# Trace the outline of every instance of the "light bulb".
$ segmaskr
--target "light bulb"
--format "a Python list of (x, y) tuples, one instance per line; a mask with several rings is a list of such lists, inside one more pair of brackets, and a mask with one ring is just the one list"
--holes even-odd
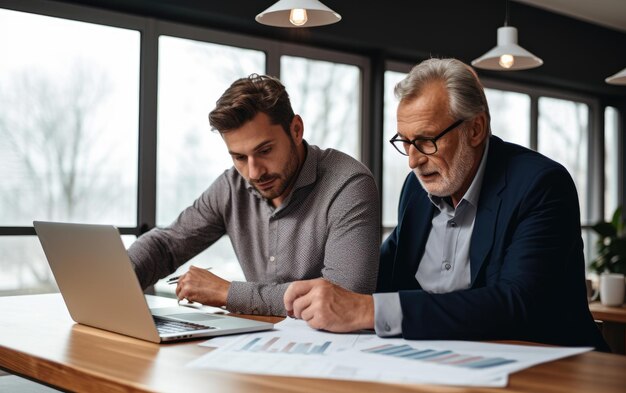
[(499, 61), (499, 65), (507, 69), (511, 68), (514, 64), (514, 55), (505, 54), (500, 56)]
[(306, 23), (308, 19), (306, 9), (296, 8), (290, 11), (290, 15), (289, 19), (292, 24), (296, 26), (302, 26)]

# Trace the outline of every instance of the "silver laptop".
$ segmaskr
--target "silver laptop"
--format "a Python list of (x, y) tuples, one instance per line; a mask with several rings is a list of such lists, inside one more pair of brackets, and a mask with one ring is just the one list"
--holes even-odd
[(215, 315), (202, 310), (179, 306), (150, 309), (142, 290), (118, 231), (114, 226), (61, 223), (34, 221), (34, 226), (45, 253), (47, 259), (72, 319), (79, 323), (154, 342), (163, 342), (250, 332), (272, 329), (274, 324), (223, 315)]

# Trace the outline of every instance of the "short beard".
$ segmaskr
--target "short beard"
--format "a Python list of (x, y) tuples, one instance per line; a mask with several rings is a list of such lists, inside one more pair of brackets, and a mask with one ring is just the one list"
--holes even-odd
[[(300, 162), (296, 145), (290, 137), (290, 158), (284, 168), (283, 172), (281, 173), (268, 174), (253, 182), (251, 182), (252, 185), (265, 199), (272, 200), (282, 195), (288, 187), (294, 183), (296, 179), (298, 171), (300, 167)], [(256, 183), (263, 183), (273, 178), (277, 178), (279, 182), (278, 188), (269, 192), (263, 191), (256, 187)]]
[(471, 171), (475, 157), (475, 153), (469, 144), (466, 130), (460, 130), (462, 134), (459, 146), (452, 161), (452, 165), (450, 167), (450, 172), (448, 177), (442, 177), (437, 189), (430, 191), (422, 181), (418, 175), (417, 177), (423, 189), (432, 195), (439, 197), (445, 197), (450, 196), (460, 189)]

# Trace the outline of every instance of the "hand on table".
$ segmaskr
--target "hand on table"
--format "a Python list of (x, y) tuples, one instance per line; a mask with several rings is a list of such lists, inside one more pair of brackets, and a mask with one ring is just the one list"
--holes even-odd
[(293, 282), (287, 289), (284, 295), (285, 309), (289, 315), (306, 321), (310, 327), (335, 332), (348, 332), (363, 329), (374, 329), (374, 304), (372, 295), (363, 295), (349, 291), (324, 279), (318, 279)]

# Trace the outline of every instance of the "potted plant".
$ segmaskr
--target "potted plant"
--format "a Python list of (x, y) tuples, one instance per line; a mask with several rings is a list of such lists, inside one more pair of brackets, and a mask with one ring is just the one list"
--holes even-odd
[(622, 215), (622, 209), (620, 205), (616, 210), (613, 215), (611, 222), (600, 222), (591, 227), (599, 236), (596, 243), (597, 257), (591, 262), (590, 267), (599, 275), (603, 273), (617, 273), (626, 274), (626, 244), (625, 221)]

